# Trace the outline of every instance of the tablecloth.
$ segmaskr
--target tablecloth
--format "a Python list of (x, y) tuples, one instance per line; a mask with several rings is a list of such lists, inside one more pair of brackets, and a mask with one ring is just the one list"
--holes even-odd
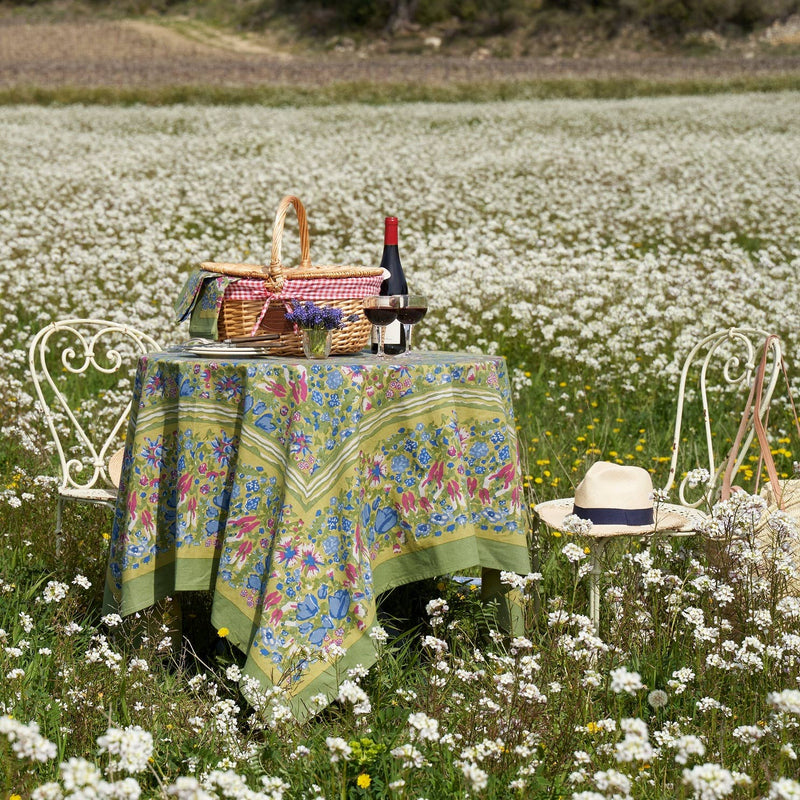
[(182, 351), (143, 355), (138, 367), (107, 571), (105, 610), (128, 615), (181, 590), (213, 590), (212, 624), (229, 630), (229, 640), (247, 654), (243, 671), (267, 686), (279, 684), (290, 690), (294, 712), (301, 717), (313, 695), (333, 696), (346, 667), (375, 662), (375, 646), (368, 634), (376, 622), (376, 595), (393, 587), (475, 566), (524, 574), (530, 570), (526, 518), (522, 504), (516, 432), (506, 363), (501, 357), (427, 351), (384, 362), (367, 353), (318, 361), (286, 358), (199, 357)]

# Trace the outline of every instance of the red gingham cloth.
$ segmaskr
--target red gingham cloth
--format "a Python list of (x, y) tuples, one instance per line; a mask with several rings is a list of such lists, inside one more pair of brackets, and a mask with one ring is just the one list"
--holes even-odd
[(230, 283), (224, 293), (224, 299), (241, 300), (265, 299), (263, 306), (250, 334), (254, 336), (273, 299), (282, 301), (285, 305), (291, 300), (332, 300), (358, 298), (378, 294), (383, 278), (382, 274), (376, 276), (295, 280), (286, 280), (280, 292), (273, 292), (268, 289), (265, 281), (258, 279), (242, 279)]

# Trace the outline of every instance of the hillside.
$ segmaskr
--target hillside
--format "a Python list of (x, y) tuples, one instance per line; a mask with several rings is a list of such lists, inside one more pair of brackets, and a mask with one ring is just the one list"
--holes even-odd
[(110, 19), (96, 17), (40, 19), (6, 10), (0, 11), (0, 89), (9, 99), (37, 90), (53, 92), (59, 90), (154, 90), (181, 87), (213, 88), (219, 91), (348, 85), (403, 85), (407, 87), (510, 86), (545, 84), (566, 86), (571, 81), (668, 88), (672, 85), (760, 88), (759, 81), (781, 88), (800, 87), (800, 18), (749, 36), (729, 41), (709, 33), (692, 46), (668, 47), (630, 32), (607, 42), (576, 35), (571, 39), (543, 37), (536, 47), (528, 45), (529, 54), (501, 56), (496, 40), (459, 41), (458, 47), (447, 48), (429, 31), (415, 30), (398, 37), (371, 37), (358, 43), (349, 37), (333, 37), (322, 45), (289, 38), (284, 31), (259, 34), (227, 31), (180, 16)]

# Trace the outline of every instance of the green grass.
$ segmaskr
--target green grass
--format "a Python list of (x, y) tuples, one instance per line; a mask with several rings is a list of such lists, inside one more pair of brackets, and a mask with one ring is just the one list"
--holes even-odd
[(739, 76), (727, 78), (681, 79), (575, 78), (427, 85), (416, 83), (395, 83), (345, 82), (313, 87), (295, 86), (224, 87), (191, 85), (155, 88), (77, 87), (50, 87), (22, 86), (0, 89), (0, 105), (25, 104), (50, 105), (87, 104), (112, 106), (192, 104), (207, 105), (262, 105), (280, 107), (318, 106), (352, 102), (375, 105), (404, 102), (489, 102), (493, 101), (562, 98), (585, 99), (619, 99), (648, 96), (706, 95), (730, 92), (780, 92), (800, 89), (800, 72), (763, 76)]

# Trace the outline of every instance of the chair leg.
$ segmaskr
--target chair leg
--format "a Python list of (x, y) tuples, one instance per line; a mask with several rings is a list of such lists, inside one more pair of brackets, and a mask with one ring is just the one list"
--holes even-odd
[(63, 506), (63, 498), (59, 496), (57, 500), (56, 515), (55, 540), (55, 555), (60, 557), (62, 548), (62, 528)]
[(589, 574), (590, 582), (590, 617), (592, 621), (596, 635), (599, 636), (600, 620), (600, 579), (602, 572), (601, 560), (605, 549), (606, 539), (592, 539), (590, 547), (590, 558), (591, 570)]

